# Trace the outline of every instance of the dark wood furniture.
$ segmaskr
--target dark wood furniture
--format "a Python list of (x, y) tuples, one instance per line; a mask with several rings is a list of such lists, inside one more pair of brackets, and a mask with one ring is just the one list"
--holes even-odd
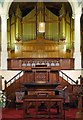
[(44, 83), (49, 82), (49, 76), (51, 69), (51, 67), (48, 67), (43, 65), (39, 65), (35, 67), (32, 67), (32, 71), (34, 72), (34, 81), (37, 83)]
[[(58, 83), (49, 83), (51, 82), (45, 83), (37, 83), (33, 82), (35, 83), (23, 83), (25, 90), (24, 105), (24, 118), (29, 117), (49, 117), (53, 116), (53, 117), (57, 115), (55, 114), (59, 114), (59, 117), (62, 117), (62, 112), (63, 102), (63, 98), (58, 95), (55, 95), (55, 93), (56, 87), (60, 84)], [(45, 110), (45, 112), (41, 112), (39, 109), (40, 105), (42, 108), (42, 104), (44, 105), (45, 109), (42, 109), (44, 111)], [(35, 106), (33, 107), (35, 111), (34, 113), (36, 114), (30, 113), (30, 110), (31, 106)], [(51, 111), (52, 107), (55, 107), (53, 108), (55, 112), (54, 111), (53, 115)]]
[(50, 89), (54, 89), (60, 84), (58, 83), (23, 83), (24, 87), (27, 87), (28, 89), (31, 88), (31, 90), (33, 86), (34, 89), (40, 88), (41, 90), (42, 86), (44, 90), (44, 88), (47, 89), (45, 88)]
[(60, 84), (56, 83), (23, 83), (24, 89), (25, 87), (25, 93), (26, 91), (27, 95), (41, 95), (39, 94), (45, 95), (49, 95), (50, 94), (55, 95), (55, 93), (56, 87)]
[(58, 83), (59, 81), (59, 71), (57, 70), (51, 70), (51, 68), (49, 67), (34, 67), (33, 69), (33, 66), (31, 70), (28, 70), (24, 71), (24, 73), (23, 80), (24, 78), (23, 82), (26, 83), (41, 83), (39, 84), (44, 83), (52, 83), (50, 84), (54, 83)]
[[(31, 95), (33, 96), (26, 96), (24, 99), (24, 118), (31, 117), (51, 117), (49, 118), (53, 117), (57, 117), (55, 116), (60, 117), (62, 118), (63, 116), (62, 109), (63, 111), (63, 98), (59, 97), (61, 96), (49, 95), (33, 95), (35, 96)], [(32, 108), (32, 105), (35, 111), (30, 113), (30, 108)], [(54, 109), (54, 111), (52, 114), (51, 109)], [(42, 104), (46, 106), (44, 108), (42, 105)], [(41, 112), (41, 110), (42, 106), (43, 108)], [(41, 106), (40, 108), (39, 110), (39, 106)], [(57, 113), (56, 111), (57, 108)]]

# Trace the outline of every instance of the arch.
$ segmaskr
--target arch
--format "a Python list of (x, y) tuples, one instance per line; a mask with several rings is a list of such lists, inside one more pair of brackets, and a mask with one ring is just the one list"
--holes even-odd
[(9, 9), (13, 1), (14, 0), (4, 0), (3, 9), (5, 9), (8, 13), (9, 11)]
[[(4, 11), (5, 10), (8, 14), (9, 10), (9, 9), (13, 1), (14, 0), (4, 0), (3, 8), (0, 4), (0, 8), (2, 11), (2, 7)], [(78, 0), (73, 0), (75, 1), (71, 0), (69, 0), (67, 1), (71, 4), (70, 5), (74, 16), (76, 8), (79, 6)], [(27, 0), (27, 2), (28, 2), (28, 1)]]
[(14, 0), (4, 0), (3, 7), (0, 3), (0, 15), (3, 14), (7, 14), (8, 15), (9, 10), (10, 6), (13, 1)]
[(68, 0), (71, 6), (73, 14), (72, 12), (72, 16), (76, 15), (75, 14), (76, 9), (79, 7), (78, 0), (73, 0), (75, 1), (71, 0)]

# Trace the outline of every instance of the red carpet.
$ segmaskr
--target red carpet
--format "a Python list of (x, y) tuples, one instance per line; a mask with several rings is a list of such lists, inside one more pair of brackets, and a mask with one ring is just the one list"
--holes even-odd
[[(38, 120), (36, 119), (41, 120), (51, 120), (49, 119), (53, 120), (75, 120), (75, 116), (76, 116), (77, 109), (73, 108), (66, 110), (65, 111), (65, 119), (63, 118), (29, 118), (24, 119), (23, 116), (23, 110), (18, 110), (10, 108), (5, 108), (4, 110), (3, 108), (2, 115), (2, 120)], [(63, 117), (64, 117), (64, 109), (63, 111)]]

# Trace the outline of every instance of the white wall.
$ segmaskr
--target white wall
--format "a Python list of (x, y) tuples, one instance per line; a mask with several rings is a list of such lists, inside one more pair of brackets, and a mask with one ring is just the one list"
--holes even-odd
[(5, 80), (8, 81), (12, 78), (21, 71), (15, 71), (11, 70), (13, 71), (7, 70), (0, 70), (0, 75), (3, 75), (1, 76), (5, 78), (3, 79), (2, 80), (2, 89), (4, 89), (4, 82)]
[[(63, 72), (68, 76), (75, 81), (78, 80), (78, 84), (80, 84), (80, 79), (77, 78), (81, 75), (83, 76), (83, 70), (62, 70), (62, 72)], [(60, 72), (60, 77), (62, 75)], [(65, 79), (66, 79), (66, 78), (65, 77)], [(71, 82), (70, 81), (70, 83), (71, 83)]]

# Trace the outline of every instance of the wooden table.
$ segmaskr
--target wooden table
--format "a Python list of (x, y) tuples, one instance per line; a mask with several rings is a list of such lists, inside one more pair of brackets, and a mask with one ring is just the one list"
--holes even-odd
[[(33, 116), (40, 117), (51, 117), (52, 116), (53, 117), (57, 115), (58, 114), (62, 116), (63, 104), (63, 98), (59, 97), (61, 96), (57, 96), (51, 95), (53, 96), (49, 95), (50, 96), (46, 95), (48, 96), (44, 95), (36, 95), (38, 96), (35, 95), (33, 96), (28, 96), (24, 98), (24, 118), (31, 117), (35, 117)], [(40, 114), (39, 106), (41, 106), (41, 104), (44, 104), (46, 108), (47, 109), (43, 108), (41, 112)], [(31, 113), (30, 115), (30, 110), (31, 106), (34, 106), (35, 110), (35, 112), (31, 112)], [(54, 109), (53, 107), (54, 110), (57, 109), (57, 112), (54, 112), (52, 115), (51, 108), (53, 105)], [(46, 111), (46, 112), (43, 111), (47, 110)]]

